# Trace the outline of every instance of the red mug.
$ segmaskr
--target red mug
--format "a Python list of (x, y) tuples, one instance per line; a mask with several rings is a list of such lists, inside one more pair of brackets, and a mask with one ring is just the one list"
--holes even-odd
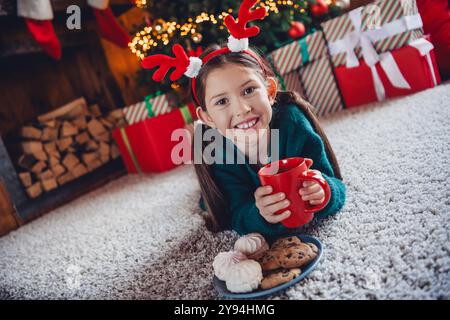
[[(273, 191), (272, 194), (282, 192), (286, 195), (286, 199), (290, 200), (290, 205), (276, 212), (276, 214), (280, 214), (287, 210), (291, 210), (291, 215), (280, 222), (285, 226), (291, 228), (299, 227), (311, 221), (315, 212), (322, 210), (329, 202), (331, 195), (330, 187), (324, 178), (312, 176), (316, 174), (309, 169), (313, 163), (313, 160), (308, 158), (292, 157), (270, 163), (260, 169), (258, 173), (260, 181), (263, 186), (268, 185), (272, 186)], [(299, 193), (299, 189), (303, 186), (303, 181), (310, 181), (317, 182), (323, 189), (325, 193), (325, 199), (322, 204), (311, 206), (308, 201), (303, 201)]]

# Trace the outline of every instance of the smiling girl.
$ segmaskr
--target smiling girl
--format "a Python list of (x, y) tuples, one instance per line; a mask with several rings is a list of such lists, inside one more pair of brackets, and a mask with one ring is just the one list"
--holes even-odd
[[(287, 234), (293, 231), (278, 223), (290, 215), (289, 210), (277, 215), (276, 212), (290, 205), (285, 195), (281, 193), (273, 194), (270, 186), (261, 187), (257, 171), (270, 160), (270, 154), (251, 160), (248, 150), (252, 148), (243, 148), (235, 144), (237, 137), (245, 137), (248, 131), (264, 132), (255, 136), (257, 141), (247, 140), (254, 146), (277, 143), (279, 158), (298, 157), (311, 158), (314, 162), (311, 167), (317, 176), (322, 176), (329, 183), (332, 195), (331, 200), (324, 209), (316, 213), (315, 217), (322, 218), (339, 211), (345, 201), (345, 189), (334, 153), (310, 105), (295, 93), (278, 91), (277, 81), (266, 61), (253, 51), (245, 52), (232, 52), (215, 56), (203, 65), (195, 80), (195, 92), (200, 104), (197, 108), (197, 114), (202, 123), (196, 127), (196, 134), (204, 134), (207, 129), (217, 130), (223, 137), (223, 146), (234, 144), (228, 149), (244, 159), (244, 163), (228, 163), (224, 160), (214, 164), (198, 163), (195, 167), (202, 193), (201, 207), (208, 211), (208, 225), (215, 230), (232, 229), (241, 234), (256, 232), (271, 236)], [(298, 189), (302, 199), (313, 205), (321, 204), (325, 197), (323, 190), (318, 183), (304, 182), (303, 188)], [(272, 135), (268, 134), (271, 129), (278, 129), (278, 141), (269, 141)], [(200, 150), (193, 151), (201, 152), (212, 142), (203, 142)], [(212, 48), (205, 52), (204, 57), (216, 49)], [(224, 157), (229, 155), (225, 148)]]
[[(270, 186), (261, 187), (257, 172), (262, 165), (275, 160), (266, 151), (269, 144), (275, 150), (279, 159), (291, 157), (304, 157), (313, 159), (312, 172), (328, 181), (331, 191), (331, 199), (324, 208), (316, 213), (315, 217), (325, 217), (340, 210), (345, 201), (345, 189), (334, 153), (310, 105), (295, 93), (279, 91), (274, 74), (264, 59), (248, 46), (248, 39), (257, 35), (260, 31), (257, 26), (246, 26), (249, 21), (265, 19), (267, 12), (264, 6), (251, 10), (258, 0), (243, 0), (236, 21), (231, 14), (224, 17), (224, 22), (231, 34), (225, 47), (208, 49), (201, 57), (188, 57), (181, 45), (175, 44), (172, 48), (175, 57), (158, 54), (146, 57), (142, 62), (144, 68), (160, 67), (153, 75), (154, 81), (161, 81), (171, 68), (176, 68), (169, 77), (174, 82), (184, 75), (191, 78), (190, 85), (192, 98), (197, 107), (196, 111), (203, 124), (197, 125), (194, 141), (202, 141), (200, 145), (194, 144), (194, 158), (204, 159), (205, 149), (220, 150), (215, 154), (216, 162), (195, 161), (195, 168), (200, 184), (202, 196), (201, 206), (208, 212), (208, 224), (213, 230), (232, 229), (241, 234), (256, 232), (270, 236), (284, 235), (293, 231), (279, 223), (292, 214), (287, 210), (277, 213), (290, 205), (284, 193), (274, 193)], [(313, 205), (325, 202), (325, 193), (321, 186), (314, 182), (305, 182), (298, 191), (303, 200)], [(205, 129), (217, 132), (219, 138), (210, 140), (204, 138)], [(244, 161), (227, 162), (235, 156)], [(223, 146), (223, 153), (216, 145)], [(271, 131), (278, 132), (272, 136)]]

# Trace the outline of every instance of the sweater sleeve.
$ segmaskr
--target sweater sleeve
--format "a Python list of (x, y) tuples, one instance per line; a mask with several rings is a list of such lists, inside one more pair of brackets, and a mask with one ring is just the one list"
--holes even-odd
[(300, 156), (310, 158), (314, 161), (311, 169), (315, 169), (321, 172), (324, 178), (328, 183), (330, 187), (331, 195), (330, 201), (325, 208), (315, 214), (315, 218), (324, 218), (339, 211), (344, 205), (346, 197), (346, 187), (342, 180), (336, 178), (330, 162), (326, 154), (324, 143), (320, 136), (315, 132), (308, 120), (304, 116), (295, 127), (295, 135), (302, 138), (307, 137), (301, 151)]
[(216, 166), (214, 172), (215, 179), (221, 187), (221, 190), (228, 201), (230, 205), (229, 209), (231, 213), (232, 219), (231, 223), (232, 227), (238, 234), (243, 235), (253, 232), (257, 232), (267, 236), (273, 236), (286, 234), (289, 230), (280, 223), (274, 224), (268, 223), (261, 215), (255, 203), (254, 192), (250, 185), (234, 166)]

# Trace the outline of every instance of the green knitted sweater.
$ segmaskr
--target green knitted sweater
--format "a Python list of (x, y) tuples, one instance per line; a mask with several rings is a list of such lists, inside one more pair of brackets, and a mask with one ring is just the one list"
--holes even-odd
[[(329, 160), (326, 155), (323, 141), (315, 131), (301, 109), (295, 105), (291, 104), (286, 106), (274, 105), (272, 118), (269, 125), (271, 129), (279, 129), (279, 155), (280, 159), (291, 157), (305, 157), (313, 159), (312, 169), (319, 170), (330, 186), (332, 196), (326, 207), (314, 215), (315, 218), (322, 218), (338, 212), (344, 206), (346, 187), (340, 179), (336, 178)], [(212, 164), (212, 176), (229, 203), (229, 211), (232, 229), (242, 235), (253, 232), (257, 232), (270, 237), (280, 236), (295, 233), (295, 229), (287, 228), (280, 223), (272, 224), (267, 222), (261, 215), (255, 204), (254, 191), (261, 186), (257, 173), (257, 168), (250, 165), (247, 157), (228, 139), (224, 138), (224, 151), (226, 144), (232, 144), (231, 148), (237, 155), (245, 158), (245, 164), (224, 164)], [(206, 210), (202, 198), (199, 206)]]

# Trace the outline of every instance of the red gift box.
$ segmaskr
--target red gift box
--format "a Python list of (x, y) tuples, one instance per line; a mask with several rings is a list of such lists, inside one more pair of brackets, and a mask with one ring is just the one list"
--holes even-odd
[[(375, 76), (370, 68), (365, 62), (363, 58), (359, 60), (360, 66), (349, 68), (342, 66), (335, 68), (335, 74), (343, 97), (347, 107), (349, 108), (383, 99), (406, 95), (433, 87), (441, 82), (434, 54), (434, 50), (430, 48), (431, 44), (426, 37), (412, 42), (408, 45), (390, 52), (396, 64), (401, 75), (406, 81), (409, 88), (403, 88), (394, 86), (385, 71), (380, 62), (375, 65), (376, 72)], [(378, 75), (380, 81), (381, 79), (383, 95), (377, 94), (376, 83)], [(419, 49), (413, 44), (418, 44)]]
[(113, 135), (121, 153), (122, 158), (129, 173), (144, 173), (161, 172), (169, 170), (177, 166), (172, 159), (172, 150), (180, 141), (172, 141), (172, 134), (174, 130), (183, 128), (188, 123), (196, 119), (195, 107), (192, 103), (187, 106), (153, 118), (149, 118), (138, 123), (114, 130)]

